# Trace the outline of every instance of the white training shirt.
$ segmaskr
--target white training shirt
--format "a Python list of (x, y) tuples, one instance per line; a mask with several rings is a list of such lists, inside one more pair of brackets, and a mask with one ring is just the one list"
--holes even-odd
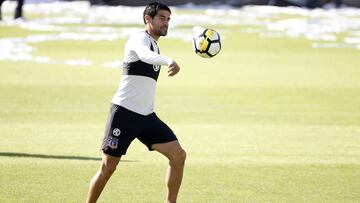
[(145, 31), (135, 33), (130, 36), (128, 41), (125, 46), (123, 72), (118, 90), (111, 100), (112, 103), (119, 105), (134, 112), (144, 115), (148, 115), (154, 112), (156, 83), (159, 74), (161, 65), (169, 65), (173, 62), (170, 58), (160, 55), (159, 49), (155, 40)]

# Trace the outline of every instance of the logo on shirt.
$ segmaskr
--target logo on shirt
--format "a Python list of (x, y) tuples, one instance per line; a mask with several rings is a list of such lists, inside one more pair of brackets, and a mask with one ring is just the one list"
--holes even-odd
[(160, 68), (161, 67), (157, 65), (153, 65), (153, 67), (154, 71), (158, 72)]

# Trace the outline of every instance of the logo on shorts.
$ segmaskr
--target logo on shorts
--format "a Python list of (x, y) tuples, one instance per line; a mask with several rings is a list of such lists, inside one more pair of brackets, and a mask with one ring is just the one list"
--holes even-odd
[(112, 149), (116, 149), (118, 146), (118, 139), (114, 137), (109, 137), (105, 139), (104, 142), (104, 148), (107, 148), (108, 147)]
[(113, 135), (117, 137), (118, 136), (122, 133), (121, 132), (119, 128), (115, 128), (114, 130), (113, 128)]

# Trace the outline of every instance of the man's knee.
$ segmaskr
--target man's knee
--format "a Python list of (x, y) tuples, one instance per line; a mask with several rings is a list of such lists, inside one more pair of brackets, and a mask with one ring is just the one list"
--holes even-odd
[(177, 151), (172, 155), (172, 157), (170, 159), (170, 164), (173, 166), (183, 167), (185, 163), (186, 157), (187, 155), (185, 150), (181, 149)]
[(101, 167), (101, 170), (100, 171), (102, 176), (108, 179), (108, 178), (112, 177), (111, 176), (115, 171), (117, 167), (117, 165), (104, 164), (104, 162)]
[(115, 171), (120, 160), (120, 158), (116, 158), (105, 156), (102, 162), (100, 171), (102, 176), (108, 179), (108, 178), (112, 177), (111, 176)]

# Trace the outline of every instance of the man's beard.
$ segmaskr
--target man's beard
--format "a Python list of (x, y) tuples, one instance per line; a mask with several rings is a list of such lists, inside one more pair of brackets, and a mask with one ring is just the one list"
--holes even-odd
[(155, 34), (156, 32), (156, 35), (161, 36), (166, 36), (168, 31), (167, 28), (165, 29), (161, 30), (163, 29), (161, 29), (156, 30)]

